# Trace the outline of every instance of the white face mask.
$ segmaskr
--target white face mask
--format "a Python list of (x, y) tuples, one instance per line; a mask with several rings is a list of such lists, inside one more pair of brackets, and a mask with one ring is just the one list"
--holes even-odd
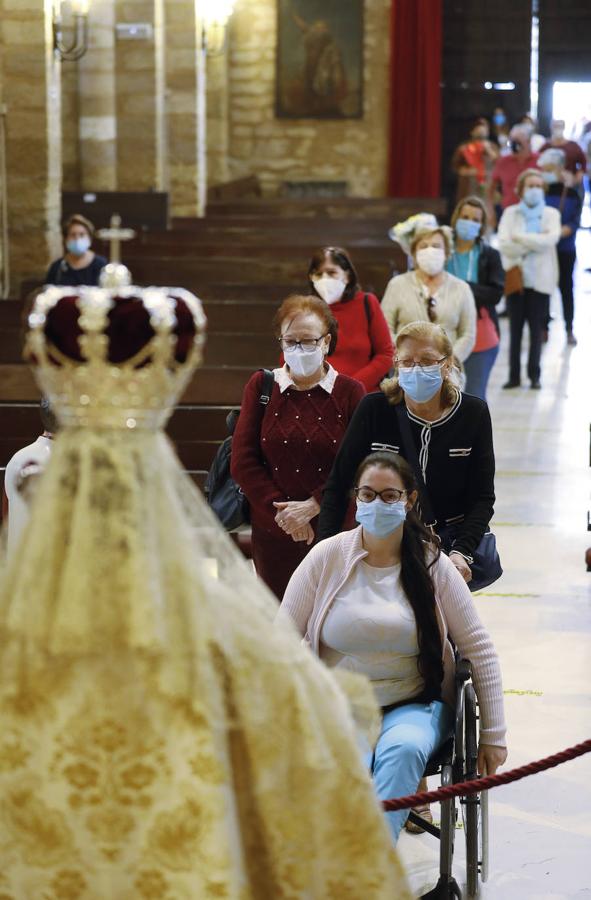
[(338, 302), (341, 299), (345, 289), (346, 283), (338, 277), (324, 275), (313, 282), (317, 292), (328, 305)]
[(299, 347), (284, 351), (284, 358), (290, 370), (294, 375), (304, 377), (309, 377), (319, 370), (323, 363), (324, 359), (324, 350), (321, 345), (311, 352), (307, 352)]
[(428, 247), (418, 251), (416, 255), (418, 267), (429, 276), (434, 276), (442, 272), (445, 262), (445, 252), (442, 248), (434, 247)]

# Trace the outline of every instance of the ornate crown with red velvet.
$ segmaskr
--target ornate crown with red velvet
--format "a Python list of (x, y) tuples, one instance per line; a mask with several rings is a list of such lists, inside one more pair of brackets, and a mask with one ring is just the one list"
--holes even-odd
[(142, 288), (126, 285), (111, 288), (77, 287), (47, 287), (36, 298), (28, 319), (25, 356), (43, 393), (49, 398), (61, 425), (117, 428), (158, 428), (164, 425), (201, 358), (206, 321), (200, 301), (186, 290), (174, 288)]

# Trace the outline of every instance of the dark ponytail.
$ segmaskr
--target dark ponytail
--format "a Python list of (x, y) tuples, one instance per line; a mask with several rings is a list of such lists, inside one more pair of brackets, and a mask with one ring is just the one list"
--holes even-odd
[[(440, 556), (439, 541), (421, 521), (414, 508), (407, 513), (403, 529), (401, 549), (401, 584), (415, 616), (419, 646), (418, 669), (425, 682), (424, 695), (426, 701), (440, 699), (443, 678), (442, 643), (436, 612), (435, 592), (430, 570)], [(395, 453), (381, 450), (366, 457), (360, 465), (354, 483), (357, 487), (365, 470), (372, 466), (390, 469), (399, 475), (408, 494), (417, 490), (414, 474), (406, 461)]]

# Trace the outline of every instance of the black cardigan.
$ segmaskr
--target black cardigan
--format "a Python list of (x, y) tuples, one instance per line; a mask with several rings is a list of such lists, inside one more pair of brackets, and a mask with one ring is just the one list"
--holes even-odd
[[(487, 529), (493, 514), (495, 464), (490, 414), (486, 402), (470, 395), (460, 394), (453, 408), (440, 421), (428, 423), (407, 412), (423, 470), (438, 529), (446, 524), (461, 522), (453, 548), (466, 555), (472, 555)], [(378, 450), (390, 450), (405, 456), (395, 409), (381, 391), (364, 396), (357, 408), (346, 431), (324, 491), (316, 539), (323, 539), (338, 533), (342, 528), (357, 467), (367, 455)]]
[(489, 245), (481, 242), (478, 266), (478, 283), (468, 282), (473, 293), (478, 310), (482, 307), (486, 307), (498, 333), (499, 329), (498, 318), (495, 307), (499, 303), (504, 292), (504, 284), (505, 274), (503, 269), (499, 252)]

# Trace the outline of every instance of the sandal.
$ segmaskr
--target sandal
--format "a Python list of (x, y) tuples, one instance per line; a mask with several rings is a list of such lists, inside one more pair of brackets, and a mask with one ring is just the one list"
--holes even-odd
[[(423, 804), (413, 808), (412, 811), (426, 820), (430, 824), (434, 823), (429, 804)], [(414, 824), (410, 819), (407, 819), (404, 827), (407, 832), (414, 834), (420, 834), (424, 833), (424, 829), (419, 825)], [(422, 778), (418, 787), (418, 792), (429, 790), (426, 778)]]

